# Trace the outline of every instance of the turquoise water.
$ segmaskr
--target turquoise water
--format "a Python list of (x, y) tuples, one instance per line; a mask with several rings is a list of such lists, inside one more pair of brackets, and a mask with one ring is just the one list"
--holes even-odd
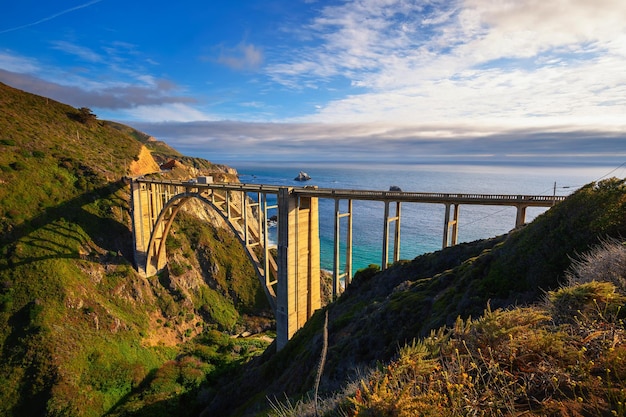
[[(241, 183), (268, 184), (290, 186), (315, 185), (322, 188), (388, 190), (391, 185), (399, 186), (403, 191), (457, 193), (568, 195), (583, 185), (607, 176), (626, 177), (626, 168), (606, 166), (562, 166), (557, 168), (540, 166), (510, 166), (455, 164), (383, 165), (379, 164), (336, 164), (314, 163), (299, 164), (269, 163), (230, 163), (238, 171)], [(438, 204), (402, 203), (400, 259), (411, 259), (419, 255), (441, 249), (442, 243), (445, 206)], [(353, 201), (353, 272), (372, 263), (381, 265), (384, 215), (384, 204), (380, 202)], [(510, 231), (515, 225), (516, 208), (511, 207), (461, 205), (460, 210), (458, 236), (459, 243), (496, 236)], [(333, 267), (334, 200), (319, 199), (320, 214), (321, 267), (329, 270)], [(527, 223), (544, 212), (544, 208), (528, 208), (526, 217)], [(313, 178), (305, 184), (294, 180), (300, 170), (307, 172)], [(275, 239), (275, 229), (270, 229), (270, 239)], [(347, 205), (343, 204), (342, 211), (346, 210)], [(345, 237), (345, 225), (341, 233)]]

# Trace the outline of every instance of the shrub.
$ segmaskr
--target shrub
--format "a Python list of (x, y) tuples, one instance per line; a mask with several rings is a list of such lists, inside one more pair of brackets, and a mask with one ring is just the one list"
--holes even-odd
[(577, 323), (582, 319), (593, 322), (597, 319), (609, 319), (616, 316), (623, 305), (626, 298), (615, 291), (615, 287), (612, 283), (592, 281), (587, 283), (572, 286), (564, 287), (556, 291), (549, 292), (547, 298), (548, 306), (556, 323)]
[(371, 264), (366, 267), (367, 268), (359, 269), (355, 274), (353, 280), (356, 281), (363, 281), (367, 280), (371, 278), (377, 273), (380, 271), (380, 266), (376, 264)]
[(613, 283), (622, 294), (626, 294), (626, 244), (615, 239), (608, 239), (580, 257), (580, 259), (573, 261), (571, 268), (566, 274), (567, 281), (568, 285), (580, 284), (595, 281), (607, 281)]
[(9, 165), (13, 170), (17, 171), (21, 171), (27, 169), (27, 165), (20, 161), (15, 161), (17, 162), (10, 163)]
[(185, 271), (185, 269), (180, 263), (173, 261), (172, 261), (168, 263), (169, 271), (172, 276), (178, 276), (182, 275)]
[(82, 123), (88, 125), (92, 124), (96, 121), (97, 117), (92, 111), (92, 110), (86, 107), (82, 107), (78, 109), (79, 112), (77, 116), (77, 120)]
[(1, 145), (10, 146), (15, 146), (16, 144), (15, 140), (11, 139), (0, 139), (0, 143)]

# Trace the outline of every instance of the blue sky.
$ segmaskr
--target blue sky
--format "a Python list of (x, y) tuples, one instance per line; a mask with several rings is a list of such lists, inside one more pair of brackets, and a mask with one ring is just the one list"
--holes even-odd
[(382, 160), (410, 162), (437, 159), (498, 160), (576, 158), (583, 161), (626, 161), (626, 2), (622, 0), (392, 0), (326, 1), (305, 0), (181, 1), (62, 0), (51, 2), (23, 0), (4, 5), (0, 19), (0, 82), (79, 107), (89, 107), (102, 119), (121, 121), (165, 141), (187, 154), (201, 156), (216, 162), (267, 160), (313, 161)]

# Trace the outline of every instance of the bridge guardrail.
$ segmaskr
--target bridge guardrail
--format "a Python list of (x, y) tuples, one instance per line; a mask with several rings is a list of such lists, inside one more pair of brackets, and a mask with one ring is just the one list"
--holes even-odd
[(547, 207), (564, 200), (567, 196), (525, 195), (489, 194), (477, 193), (447, 193), (425, 192), (367, 190), (322, 188), (308, 187), (293, 187), (262, 184), (234, 183), (221, 183), (201, 184), (193, 182), (167, 179), (155, 179), (139, 178), (134, 181), (167, 184), (202, 189), (235, 190), (249, 192), (257, 192), (277, 194), (280, 189), (288, 188), (294, 194), (311, 197), (338, 199), (392, 201), (424, 203), (457, 203), (491, 205), (511, 205), (522, 204), (528, 206), (538, 206)]

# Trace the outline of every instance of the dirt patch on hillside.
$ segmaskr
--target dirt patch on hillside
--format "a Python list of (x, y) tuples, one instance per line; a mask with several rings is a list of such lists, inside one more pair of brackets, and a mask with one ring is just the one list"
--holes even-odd
[(142, 146), (141, 150), (136, 160), (132, 161), (129, 168), (129, 175), (134, 176), (142, 175), (150, 173), (159, 172), (160, 170), (159, 166), (152, 156), (150, 151), (144, 146)]

